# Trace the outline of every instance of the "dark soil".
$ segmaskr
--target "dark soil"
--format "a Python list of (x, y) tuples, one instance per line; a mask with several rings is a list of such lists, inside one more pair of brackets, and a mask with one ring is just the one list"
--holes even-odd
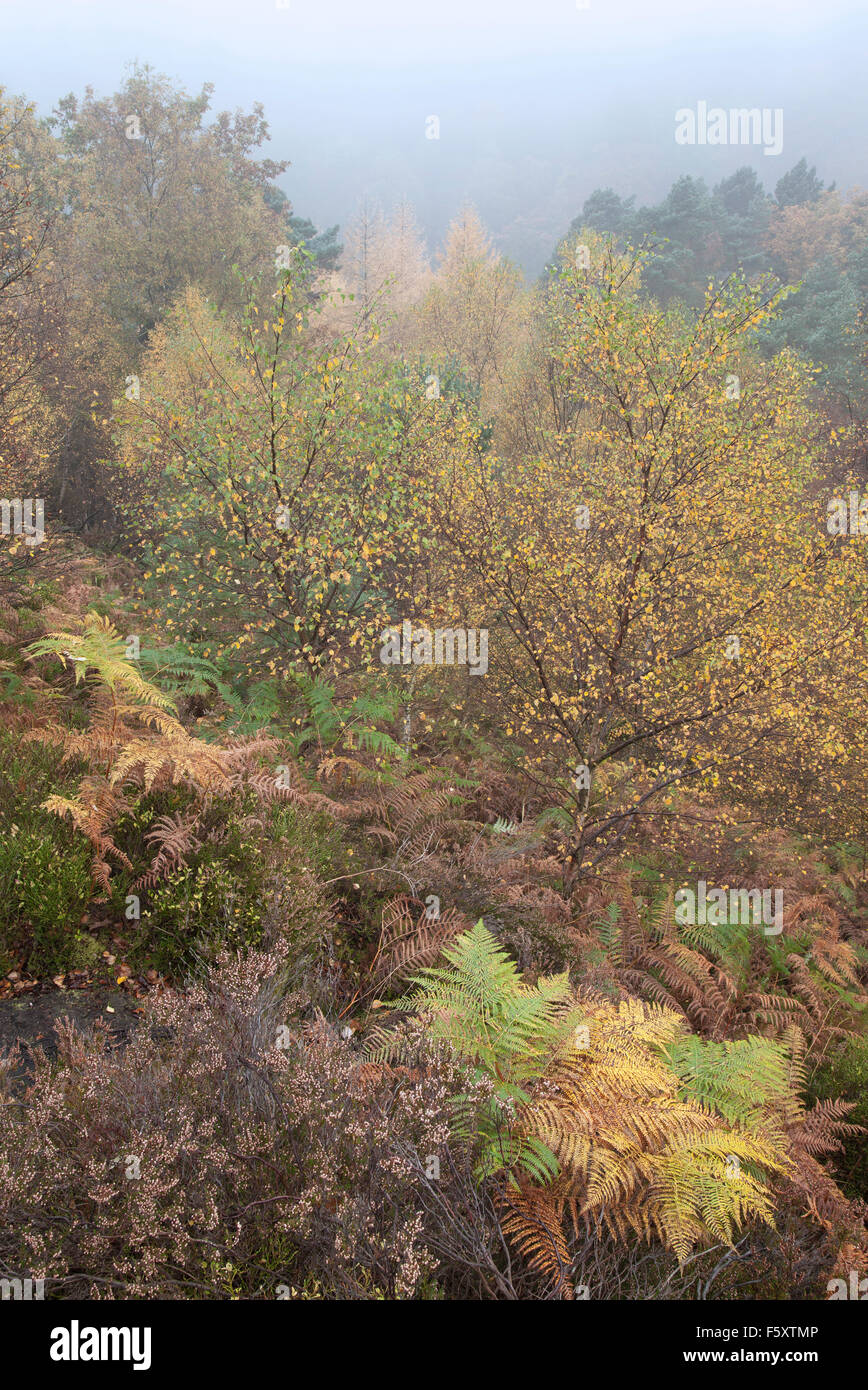
[(12, 1074), (15, 1079), (25, 1079), (29, 1071), (28, 1048), (41, 1047), (49, 1054), (56, 1052), (55, 1024), (63, 1018), (69, 1018), (79, 1031), (87, 1032), (98, 1019), (107, 1026), (119, 1045), (124, 1044), (141, 1013), (133, 996), (109, 989), (92, 989), (79, 991), (53, 990), (49, 992), (29, 993), (0, 1000), (0, 1054), (10, 1051), (16, 1044), (21, 1044), (21, 1054)]

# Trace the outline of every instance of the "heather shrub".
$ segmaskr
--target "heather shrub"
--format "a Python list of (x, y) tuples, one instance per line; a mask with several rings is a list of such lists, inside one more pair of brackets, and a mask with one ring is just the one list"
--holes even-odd
[(59, 843), (33, 830), (16, 829), (0, 849), (0, 892), (2, 896), (4, 925), (1, 960), (23, 957), (29, 971), (35, 974), (59, 973), (74, 968), (80, 963), (85, 934), (76, 925), (90, 897), (88, 856), (66, 836), (57, 836)]
[[(124, 1049), (113, 1048), (105, 1030), (84, 1037), (67, 1024), (59, 1028), (57, 1061), (37, 1051), (26, 1093), (14, 1093), (10, 1080), (17, 1058), (5, 1059), (5, 1098), (0, 1110), (0, 1266), (44, 1279), (52, 1297), (257, 1298), (308, 1296), (368, 1298), (431, 1297), (450, 1248), (438, 1211), (455, 1212), (446, 1188), (462, 1184), (466, 1164), (448, 1148), (449, 1097), (467, 1086), (459, 1064), (436, 1055), (419, 1033), (413, 1066), (373, 1067), (319, 1015), (300, 1018), (301, 998), (285, 993), (285, 955), (250, 952), (246, 958), (225, 958), (182, 997), (170, 991), (150, 1001), (144, 1022)], [(486, 1245), (484, 1203), (476, 1203)]]

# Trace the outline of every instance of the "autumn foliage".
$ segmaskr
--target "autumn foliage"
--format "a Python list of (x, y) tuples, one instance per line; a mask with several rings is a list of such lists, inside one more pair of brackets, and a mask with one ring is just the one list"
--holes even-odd
[[(439, 255), (430, 255), (408, 204), (360, 208), (340, 257), (329, 233), (305, 235), (275, 180), (286, 166), (256, 155), (268, 133), (262, 109), (208, 119), (210, 87), (193, 97), (138, 68), (116, 96), (64, 99), (49, 124), (0, 96), (0, 483), (5, 497), (48, 499), (48, 538), (0, 535), (0, 966), (0, 998), (43, 989), (126, 988), (145, 1012), (123, 1047), (61, 1025), (56, 1058), (14, 1050), (0, 1059), (0, 1265), (30, 1264), (64, 1296), (384, 1299), (647, 1297), (820, 1297), (840, 1269), (868, 1269), (857, 1092), (866, 999), (867, 570), (859, 507), (861, 427), (792, 338), (794, 289), (780, 280), (814, 227), (836, 265), (853, 267), (865, 198), (821, 194), (798, 167), (773, 212), (750, 193), (763, 233), (739, 270), (675, 294), (661, 247), (599, 226), (604, 199), (570, 233), (536, 286), (499, 253), (472, 207), (458, 212)], [(703, 883), (725, 903), (782, 894), (780, 917), (678, 913), (679, 893)], [(716, 195), (718, 212), (753, 184), (736, 176)], [(470, 637), (485, 633), (485, 667), (469, 659)], [(122, 1155), (141, 1163), (141, 1183), (124, 1180)], [(827, 525), (842, 496), (849, 528)]]

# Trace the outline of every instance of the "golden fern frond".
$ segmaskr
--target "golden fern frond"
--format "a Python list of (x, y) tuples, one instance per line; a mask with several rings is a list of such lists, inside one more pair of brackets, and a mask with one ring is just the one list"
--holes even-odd
[(566, 1274), (570, 1264), (569, 1248), (563, 1231), (561, 1207), (554, 1193), (548, 1189), (532, 1187), (517, 1191), (508, 1190), (499, 1198), (503, 1209), (502, 1229), (516, 1249), (520, 1251), (530, 1268), (561, 1290), (564, 1298), (572, 1297), (572, 1286)]
[(229, 787), (229, 776), (213, 746), (193, 738), (178, 725), (171, 738), (156, 740), (133, 738), (121, 750), (111, 770), (111, 785), (121, 784), (127, 780), (133, 780), (149, 791), (156, 780), (160, 775), (173, 783), (186, 782), (197, 789), (205, 791)]
[[(644, 1239), (657, 1238), (681, 1260), (698, 1244), (718, 1240), (729, 1243), (748, 1220), (773, 1221), (773, 1199), (766, 1178), (796, 1171), (787, 1153), (783, 1123), (770, 1118), (759, 1128), (748, 1129), (728, 1123), (710, 1107), (683, 1094), (679, 1077), (668, 1063), (668, 1050), (677, 1042), (686, 1049), (683, 1019), (670, 1011), (633, 998), (616, 1006), (607, 1001), (588, 1001), (585, 1023), (560, 1050), (518, 1117), (523, 1131), (538, 1137), (557, 1157), (561, 1173), (545, 1191), (547, 1201), (577, 1228), (599, 1218), (619, 1239), (631, 1232)], [(776, 1054), (773, 1092), (785, 1084), (785, 1058)], [(551, 1274), (554, 1267), (552, 1252), (537, 1235), (539, 1256)], [(756, 1048), (737, 1055), (741, 1068), (755, 1056), (759, 1066), (766, 1054)], [(513, 1228), (530, 1242), (531, 1228)]]
[(69, 798), (56, 794), (52, 794), (42, 802), (42, 808), (50, 813), (62, 818), (67, 818), (80, 830), (86, 834), (92, 825), (92, 817), (90, 809), (81, 803), (78, 798)]
[(50, 813), (70, 820), (80, 832), (86, 836), (93, 849), (91, 872), (93, 882), (103, 888), (106, 894), (110, 891), (110, 867), (107, 859), (111, 856), (129, 870), (133, 867), (128, 857), (106, 832), (109, 825), (128, 809), (126, 801), (114, 791), (104, 779), (91, 776), (85, 778), (77, 796), (69, 798), (53, 794), (42, 803), (43, 808)]

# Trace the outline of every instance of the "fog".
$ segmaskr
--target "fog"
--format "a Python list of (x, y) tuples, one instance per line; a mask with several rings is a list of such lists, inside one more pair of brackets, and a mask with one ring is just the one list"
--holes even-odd
[[(35, 6), (2, 0), (3, 48), (0, 81), (9, 91), (28, 95), (46, 115), (60, 96), (90, 85), (101, 95), (116, 89), (131, 61), (146, 62), (194, 91), (213, 81), (215, 110), (264, 103), (272, 138), (268, 154), (292, 161), (281, 182), (296, 211), (321, 226), (346, 222), (363, 197), (389, 206), (402, 196), (412, 201), (433, 250), (463, 200), (473, 200), (501, 248), (534, 275), (594, 187), (609, 186), (641, 203), (657, 201), (681, 173), (702, 176), (711, 184), (750, 163), (769, 189), (804, 154), (828, 185), (868, 184), (868, 97), (861, 71), (868, 46), (868, 13), (860, 0), (759, 0), (713, 5), (676, 0), (591, 0), (588, 9), (571, 0), (400, 3), (390, 0), (312, 6), (299, 0), (231, 0), (43, 0)], [(781, 153), (764, 154), (763, 145), (676, 144), (676, 112), (703, 102), (710, 108), (748, 108), (782, 112)]]

